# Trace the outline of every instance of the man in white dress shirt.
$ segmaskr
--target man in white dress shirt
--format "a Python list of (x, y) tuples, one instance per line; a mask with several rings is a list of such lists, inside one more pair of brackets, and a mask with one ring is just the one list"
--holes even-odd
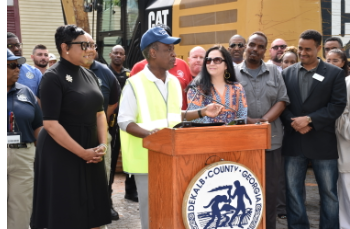
[[(149, 30), (142, 36), (140, 45), (142, 52), (148, 63), (143, 70), (132, 77), (128, 78), (122, 92), (118, 117), (118, 123), (120, 128), (121, 144), (123, 155), (123, 168), (124, 172), (134, 175), (139, 197), (139, 207), (142, 229), (149, 229), (148, 216), (148, 150), (142, 147), (142, 139), (162, 128), (168, 127), (172, 127), (181, 121), (185, 112), (181, 111), (182, 103), (182, 93), (180, 84), (177, 78), (168, 72), (174, 65), (176, 55), (174, 49), (174, 44), (178, 44), (181, 40), (180, 38), (170, 37), (164, 29), (159, 27), (154, 27)], [(216, 117), (221, 111), (223, 106), (216, 104), (211, 104), (206, 107), (199, 110), (192, 110), (187, 112), (186, 119), (191, 120), (204, 116)]]

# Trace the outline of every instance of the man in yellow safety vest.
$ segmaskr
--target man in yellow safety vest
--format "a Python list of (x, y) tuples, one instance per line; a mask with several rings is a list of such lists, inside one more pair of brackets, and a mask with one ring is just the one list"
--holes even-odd
[[(146, 137), (162, 128), (171, 127), (182, 121), (185, 111), (181, 111), (182, 103), (182, 93), (180, 84), (176, 77), (172, 75), (168, 72), (174, 65), (176, 55), (174, 49), (174, 44), (178, 44), (181, 40), (180, 38), (171, 37), (163, 28), (158, 27), (154, 27), (143, 34), (140, 45), (142, 52), (148, 63), (142, 71), (127, 80), (122, 93), (118, 118), (118, 123), (121, 130), (121, 146), (123, 154), (123, 170), (129, 174), (134, 174), (139, 198), (139, 207), (142, 229), (148, 229), (148, 150), (142, 147), (142, 138)], [(206, 107), (199, 110), (192, 110), (187, 112), (186, 119), (191, 120), (204, 116), (215, 117), (221, 112), (223, 106), (216, 104), (211, 104)]]

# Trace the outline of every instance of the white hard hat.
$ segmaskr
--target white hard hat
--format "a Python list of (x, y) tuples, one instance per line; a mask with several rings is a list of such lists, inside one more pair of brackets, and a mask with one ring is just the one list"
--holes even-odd
[(51, 53), (49, 53), (49, 61), (53, 60), (57, 60), (57, 59), (55, 55)]

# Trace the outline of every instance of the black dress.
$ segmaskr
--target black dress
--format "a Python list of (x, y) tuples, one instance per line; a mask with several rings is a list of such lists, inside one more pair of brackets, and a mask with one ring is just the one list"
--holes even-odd
[[(84, 160), (62, 147), (44, 129), (39, 133), (34, 170), (34, 191), (33, 210), (31, 222), (31, 228), (68, 229), (88, 229), (111, 223), (110, 205), (104, 162), (87, 164)], [(97, 77), (90, 71), (72, 64), (61, 57), (60, 62), (48, 70), (43, 76), (40, 87), (40, 95), (44, 120), (58, 120), (72, 138), (86, 149), (95, 147), (99, 144), (97, 136), (96, 113), (103, 110), (103, 97), (98, 85)]]

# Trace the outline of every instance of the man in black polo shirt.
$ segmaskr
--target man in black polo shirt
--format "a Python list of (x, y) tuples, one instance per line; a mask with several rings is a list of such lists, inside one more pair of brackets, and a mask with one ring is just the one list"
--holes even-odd
[(126, 80), (130, 75), (130, 70), (126, 68), (123, 67), (123, 63), (124, 63), (126, 57), (124, 48), (120, 45), (117, 45), (113, 47), (110, 54), (109, 55), (111, 59), (111, 62), (109, 66), (110, 70), (112, 71), (119, 82), (122, 89), (124, 87)]
[[(120, 45), (115, 45), (112, 49), (109, 55), (111, 59), (111, 63), (110, 63), (109, 67), (119, 82), (122, 88), (124, 87), (126, 80), (130, 75), (130, 70), (122, 66), (124, 62), (126, 57), (124, 48)], [(110, 127), (110, 132), (112, 136), (112, 154), (111, 177), (112, 182), (114, 178), (114, 172), (116, 168), (116, 165), (119, 154), (120, 147), (120, 143), (119, 128), (117, 122), (115, 122), (115, 126)], [(126, 175), (125, 186), (125, 199), (133, 201), (138, 202), (138, 196), (135, 181), (133, 176)], [(116, 111), (116, 118), (118, 115), (118, 107)]]
[[(116, 108), (117, 108), (121, 90), (119, 83), (115, 78), (113, 74), (107, 66), (95, 60), (96, 54), (96, 45), (90, 34), (84, 33), (89, 42), (86, 52), (87, 55), (85, 57), (89, 60), (86, 66), (82, 66), (94, 72), (98, 79), (99, 83), (104, 99), (104, 110), (106, 114), (109, 125), (112, 121), (112, 118)], [(111, 188), (113, 181), (111, 178), (111, 174), (113, 173), (113, 178), (115, 167), (111, 168), (113, 164), (113, 151), (111, 151), (113, 144), (111, 135), (108, 135), (108, 142), (112, 143), (108, 145), (108, 150), (105, 156), (105, 160), (108, 184)], [(111, 201), (111, 216), (112, 220), (119, 220), (119, 214), (114, 210), (113, 205), (112, 198)], [(109, 188), (111, 196), (112, 190)]]

